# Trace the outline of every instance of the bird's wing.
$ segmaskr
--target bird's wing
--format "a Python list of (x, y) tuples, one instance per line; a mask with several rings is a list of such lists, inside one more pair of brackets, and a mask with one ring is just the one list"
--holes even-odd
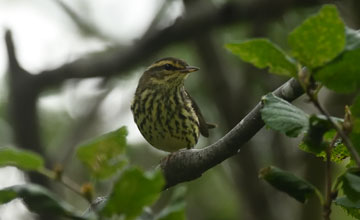
[(200, 127), (199, 125), (200, 132), (204, 137), (208, 137), (209, 136), (209, 132), (208, 129), (211, 129), (216, 127), (216, 125), (215, 124), (207, 123), (204, 118), (202, 114), (200, 109), (192, 97), (187, 93), (187, 94), (191, 101), (193, 109), (194, 109), (197, 116), (198, 116)]

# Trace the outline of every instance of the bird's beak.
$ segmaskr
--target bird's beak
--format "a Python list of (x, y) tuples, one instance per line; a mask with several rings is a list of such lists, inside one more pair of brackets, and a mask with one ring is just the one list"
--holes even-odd
[(184, 73), (188, 73), (198, 71), (200, 68), (192, 66), (186, 66), (186, 68), (181, 71)]

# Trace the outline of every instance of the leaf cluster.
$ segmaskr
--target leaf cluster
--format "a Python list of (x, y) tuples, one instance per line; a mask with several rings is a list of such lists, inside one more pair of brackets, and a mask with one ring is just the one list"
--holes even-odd
[[(354, 170), (355, 164), (359, 165), (358, 156), (360, 149), (360, 95), (355, 99), (354, 103), (350, 108), (346, 106), (344, 119), (331, 117), (320, 105), (317, 94), (323, 85), (339, 93), (346, 93), (355, 92), (359, 89), (360, 83), (360, 32), (346, 27), (336, 7), (332, 5), (324, 5), (318, 13), (310, 17), (292, 31), (288, 36), (289, 54), (266, 38), (252, 39), (237, 43), (227, 44), (226, 48), (243, 60), (259, 68), (268, 68), (269, 72), (278, 75), (296, 78), (301, 84), (310, 101), (318, 108), (322, 115), (309, 115), (299, 108), (286, 101), (271, 94), (266, 95), (262, 99), (263, 106), (261, 112), (262, 118), (268, 128), (281, 132), (290, 137), (304, 136), (298, 148), (322, 158), (327, 163), (342, 163), (345, 159), (350, 158), (349, 168), (342, 175), (338, 176), (330, 192), (331, 194), (326, 196), (326, 200), (333, 200), (335, 204), (344, 208), (348, 213), (360, 220), (360, 177), (358, 167)], [(323, 206), (327, 209), (326, 202), (318, 189), (303, 179), (298, 177), (291, 173), (272, 166), (260, 170), (260, 177), (279, 190), (284, 192), (303, 203), (312, 195), (317, 195)], [(340, 189), (344, 195), (336, 198)]]
[[(0, 148), (0, 167), (10, 166), (14, 166), (22, 170), (37, 172), (63, 184), (80, 194), (83, 198), (88, 200), (91, 206), (85, 214), (81, 211), (73, 207), (67, 202), (40, 185), (30, 184), (17, 185), (5, 188), (0, 190), (0, 206), (20, 197), (29, 210), (40, 215), (51, 217), (60, 216), (78, 220), (81, 219), (136, 219), (146, 214), (147, 207), (153, 204), (159, 197), (165, 183), (163, 176), (160, 170), (145, 172), (138, 168), (133, 166), (129, 166), (126, 154), (126, 142), (127, 130), (124, 126), (119, 129), (108, 133), (96, 138), (88, 143), (80, 145), (77, 149), (76, 157), (88, 168), (90, 174), (95, 181), (100, 181), (113, 179), (113, 186), (108, 196), (95, 199), (93, 197), (95, 193), (93, 183), (84, 183), (81, 189), (70, 184), (59, 170), (48, 170), (44, 165), (44, 159), (39, 155), (35, 153), (13, 148)], [(162, 220), (180, 220), (185, 219), (184, 206), (181, 202), (177, 202), (164, 209), (160, 214), (147, 213), (147, 219)]]

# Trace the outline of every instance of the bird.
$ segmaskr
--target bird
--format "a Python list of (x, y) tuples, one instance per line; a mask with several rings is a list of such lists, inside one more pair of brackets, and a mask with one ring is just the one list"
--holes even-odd
[(185, 89), (184, 82), (191, 72), (199, 71), (199, 68), (189, 65), (184, 61), (180, 59), (172, 57), (167, 57), (158, 60), (151, 64), (140, 77), (131, 106), (131, 110), (136, 124), (141, 133), (148, 143), (160, 150), (168, 152), (174, 152), (183, 149), (190, 149), (195, 146), (199, 138), (200, 134), (205, 137), (209, 137), (209, 129), (215, 128), (216, 124), (207, 123), (204, 118), (198, 106), (194, 100)]

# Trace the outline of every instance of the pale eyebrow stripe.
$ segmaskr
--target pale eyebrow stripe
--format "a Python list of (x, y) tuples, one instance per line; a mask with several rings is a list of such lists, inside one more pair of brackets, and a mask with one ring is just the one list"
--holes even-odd
[(184, 67), (178, 62), (173, 63), (166, 60), (163, 61), (159, 61), (158, 63), (155, 63), (149, 67), (148, 68), (147, 70), (153, 69), (164, 66), (165, 64), (169, 64), (173, 66), (178, 69), (182, 69)]

